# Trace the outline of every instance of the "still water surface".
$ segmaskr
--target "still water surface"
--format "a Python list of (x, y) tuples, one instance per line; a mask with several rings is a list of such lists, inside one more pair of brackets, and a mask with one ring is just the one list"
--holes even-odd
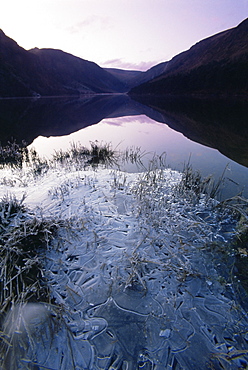
[[(223, 155), (217, 150), (200, 144), (186, 138), (183, 134), (172, 129), (165, 124), (157, 122), (144, 115), (132, 116), (104, 119), (97, 124), (92, 125), (71, 134), (59, 137), (48, 137), (40, 136), (33, 141), (30, 147), (35, 147), (39, 154), (49, 157), (57, 150), (62, 149), (64, 150), (69, 149), (72, 143), (79, 143), (84, 146), (89, 147), (90, 142), (96, 140), (100, 143), (111, 143), (113, 149), (117, 149), (124, 150), (131, 147), (140, 147), (142, 151), (148, 153), (142, 158), (146, 167), (154, 153), (160, 155), (165, 152), (166, 163), (171, 169), (182, 170), (185, 165), (189, 160), (195, 170), (199, 170), (203, 176), (213, 175), (217, 180), (221, 175), (225, 169), (225, 187), (224, 192), (225, 196), (231, 196), (243, 190), (244, 195), (248, 197), (248, 190), (246, 186), (248, 175), (248, 169)], [(132, 166), (124, 168), (128, 171), (133, 171), (137, 170)]]
[[(247, 121), (248, 113), (247, 104), (239, 103), (232, 101), (218, 101), (212, 102), (185, 98), (173, 101), (149, 101), (144, 104), (133, 100), (128, 95), (101, 95), (94, 96), (32, 99), (0, 99), (0, 139), (2, 146), (14, 139), (18, 142), (24, 140), (27, 144), (35, 147), (40, 155), (49, 157), (57, 149), (67, 150), (72, 143), (78, 143), (89, 148), (91, 142), (97, 140), (101, 143), (111, 144), (113, 149), (124, 150), (131, 147), (138, 148), (143, 152), (148, 152), (143, 158), (145, 166), (154, 154), (166, 153), (166, 164), (173, 169), (182, 170), (184, 166), (189, 160), (194, 169), (200, 171), (203, 176), (214, 175), (216, 179), (220, 178), (224, 170), (226, 179), (225, 196), (232, 196), (241, 191), (248, 198), (248, 150), (247, 146), (248, 136), (248, 128)], [(126, 167), (126, 171), (138, 171), (133, 167)]]

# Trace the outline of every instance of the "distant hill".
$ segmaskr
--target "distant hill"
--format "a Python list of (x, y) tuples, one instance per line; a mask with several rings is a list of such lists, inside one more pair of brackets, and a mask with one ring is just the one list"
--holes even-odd
[(123, 83), (125, 84), (127, 91), (136, 86), (146, 82), (162, 74), (166, 69), (167, 63), (169, 62), (163, 62), (157, 65), (156, 65), (144, 72), (142, 71), (125, 70), (119, 69), (109, 68), (105, 68), (106, 72), (107, 71), (117, 78)]
[(133, 81), (138, 80), (139, 80), (140, 77), (144, 72), (136, 70), (125, 70), (114, 68), (104, 68), (105, 70), (117, 78), (124, 83), (127, 88), (131, 86), (132, 88), (133, 84)]
[(15, 41), (8, 37), (0, 29), (0, 97), (36, 96), (39, 95), (43, 96), (56, 95), (77, 95), (81, 93), (105, 93), (122, 92), (126, 90), (125, 85), (118, 79), (93, 62), (90, 62), (59, 50), (49, 49), (33, 49), (28, 51), (19, 46)]
[(199, 42), (186, 51), (181, 53), (168, 62), (164, 72), (159, 76), (153, 79), (148, 82), (134, 88), (130, 92), (130, 94), (154, 94), (158, 95), (169, 94), (188, 94), (192, 93), (201, 94), (228, 94), (230, 93), (240, 95), (248, 93), (248, 18), (238, 26), (215, 35)]

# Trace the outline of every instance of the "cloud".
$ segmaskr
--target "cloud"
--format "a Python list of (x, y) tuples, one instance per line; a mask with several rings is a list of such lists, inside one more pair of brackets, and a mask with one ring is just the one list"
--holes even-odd
[(115, 68), (133, 70), (145, 71), (147, 70), (161, 62), (162, 61), (144, 61), (137, 63), (133, 62), (129, 62), (125, 61), (121, 58), (118, 58), (114, 59), (108, 60), (102, 63), (100, 63), (102, 67), (107, 68)]
[(86, 28), (93, 28), (103, 30), (109, 29), (112, 27), (112, 23), (111, 18), (106, 16), (101, 16), (93, 15), (84, 19), (83, 21), (79, 22), (72, 26), (68, 28), (67, 27), (67, 31), (71, 33), (71, 34), (75, 33), (79, 33)]

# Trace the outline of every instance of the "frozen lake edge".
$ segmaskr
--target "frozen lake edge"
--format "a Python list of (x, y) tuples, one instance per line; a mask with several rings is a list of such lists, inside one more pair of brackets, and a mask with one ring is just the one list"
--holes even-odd
[[(35, 179), (27, 173), (1, 171), (1, 198), (8, 193), (20, 200), (25, 193), (25, 206), (38, 218), (68, 221), (67, 227), (61, 227), (57, 238), (51, 242), (44, 258), (44, 275), (55, 303), (62, 309), (63, 325), (51, 333), (52, 324), (44, 331), (44, 321), (34, 335), (33, 344), (24, 354), (31, 366), (39, 366), (55, 369), (140, 369), (209, 369), (212, 363), (217, 370), (224, 364), (228, 370), (247, 364), (247, 318), (244, 310), (237, 301), (233, 282), (228, 270), (234, 257), (231, 252), (222, 257), (223, 251), (227, 247), (234, 232), (236, 223), (228, 212), (220, 212), (215, 201), (200, 195), (197, 202), (175, 191), (182, 175), (178, 172), (170, 170), (161, 170), (132, 174), (110, 169), (69, 170), (58, 167)], [(25, 366), (17, 352), (18, 369)]]

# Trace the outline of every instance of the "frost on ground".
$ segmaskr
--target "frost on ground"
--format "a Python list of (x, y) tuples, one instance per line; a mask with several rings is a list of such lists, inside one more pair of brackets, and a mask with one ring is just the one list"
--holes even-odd
[(235, 256), (229, 244), (235, 229), (235, 222), (230, 213), (217, 207), (217, 202), (201, 194), (197, 199), (179, 191), (180, 173), (169, 170), (150, 171), (139, 174), (131, 174), (109, 169), (70, 171), (59, 168), (50, 170), (42, 176), (35, 179), (17, 171), (1, 170), (1, 196), (12, 193), (19, 200), (25, 194), (25, 204), (37, 218), (67, 221), (59, 228), (57, 236), (50, 241), (46, 253), (42, 255), (42, 273), (51, 294), (51, 303), (31, 303), (15, 306), (5, 320), (8, 336), (7, 340), (12, 343), (7, 355), (6, 366), (12, 369), (157, 369), (240, 369), (248, 367), (248, 321), (244, 306), (240, 302), (239, 292), (243, 293), (232, 271)]

